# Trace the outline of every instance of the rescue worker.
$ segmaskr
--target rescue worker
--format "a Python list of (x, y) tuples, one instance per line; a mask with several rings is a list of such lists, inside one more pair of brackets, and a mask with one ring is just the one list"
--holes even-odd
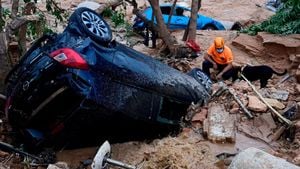
[(216, 80), (226, 80), (230, 78), (233, 74), (234, 72), (232, 64), (233, 60), (233, 55), (231, 49), (225, 45), (225, 43), (224, 38), (220, 37), (215, 37), (214, 42), (209, 48), (204, 56), (204, 61), (202, 65), (203, 72), (207, 74), (211, 79), (210, 68), (217, 70)]

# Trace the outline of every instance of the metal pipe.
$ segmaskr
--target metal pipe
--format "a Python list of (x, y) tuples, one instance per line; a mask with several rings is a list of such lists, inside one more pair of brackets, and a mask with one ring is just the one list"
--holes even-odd
[(105, 162), (112, 165), (120, 167), (127, 169), (138, 169), (134, 166), (133, 166), (123, 163), (119, 161), (108, 158), (104, 158), (104, 162)]

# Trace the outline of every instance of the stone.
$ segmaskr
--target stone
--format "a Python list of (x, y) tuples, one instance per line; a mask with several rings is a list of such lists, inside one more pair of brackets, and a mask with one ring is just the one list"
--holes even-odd
[(58, 162), (54, 164), (49, 164), (47, 168), (48, 169), (69, 169), (68, 164), (65, 162)]
[(287, 100), (289, 96), (289, 92), (285, 90), (278, 90), (274, 88), (271, 89), (265, 88), (261, 89), (259, 91), (264, 98), (269, 98), (281, 100), (285, 101)]
[(296, 93), (299, 94), (300, 94), (300, 84), (297, 84), (295, 87)]
[(3, 158), (7, 157), (9, 154), (10, 153), (5, 152), (0, 150), (0, 157)]
[(269, 168), (276, 169), (300, 169), (300, 167), (288, 162), (285, 160), (281, 158), (276, 157), (270, 154), (256, 148), (252, 147), (248, 148), (249, 149), (244, 150), (237, 155), (232, 161), (232, 162), (228, 168), (229, 169), (242, 169), (240, 168), (247, 169), (271, 169)]
[(293, 158), (292, 163), (294, 163), (294, 164), (299, 166), (300, 164), (300, 154), (297, 155), (297, 156)]
[(238, 81), (240, 82), (236, 82), (233, 84), (233, 88), (236, 90), (243, 92), (247, 92), (253, 90), (251, 88), (246, 81)]
[(300, 68), (298, 66), (298, 68), (295, 75), (296, 78), (298, 83), (300, 83)]
[(207, 118), (204, 123), (204, 131), (207, 138), (213, 142), (235, 142), (235, 120), (225, 109), (224, 105), (213, 103), (209, 109), (208, 110), (208, 114)]
[(203, 122), (206, 118), (208, 111), (207, 109), (201, 109), (201, 111), (200, 112), (195, 114), (192, 119), (192, 122)]
[(263, 103), (255, 96), (248, 96), (248, 100), (249, 102), (247, 107), (249, 108), (247, 109), (257, 112), (266, 112), (267, 110), (267, 106)]
[(296, 119), (300, 117), (300, 111), (299, 113), (300, 108), (298, 104), (296, 103), (298, 102), (293, 101), (289, 101), (286, 108), (283, 110), (279, 112), (285, 117), (291, 120), (292, 120)]
[(298, 120), (295, 124), (295, 128), (296, 132), (300, 132), (300, 120)]
[(239, 108), (233, 108), (229, 111), (231, 114), (235, 114), (239, 112)]
[(277, 100), (276, 99), (264, 98), (267, 103), (271, 106), (276, 109), (280, 109), (280, 110), (285, 108), (285, 105)]
[(232, 108), (239, 108), (239, 104), (234, 101), (234, 105), (233, 103)]
[(295, 99), (296, 102), (300, 102), (300, 96)]
[(263, 123), (266, 123), (268, 127), (272, 130), (278, 127), (276, 126), (278, 125), (276, 125), (274, 120), (271, 114), (272, 113), (265, 113), (261, 115), (260, 118), (261, 119), (265, 122)]

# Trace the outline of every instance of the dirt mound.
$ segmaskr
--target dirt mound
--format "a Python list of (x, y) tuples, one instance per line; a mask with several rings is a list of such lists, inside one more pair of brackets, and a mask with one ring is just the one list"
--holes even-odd
[(185, 168), (194, 169), (207, 168), (211, 168), (212, 164), (215, 162), (211, 152), (208, 145), (203, 144), (199, 143), (200, 144), (189, 142), (186, 140), (182, 140), (175, 138), (169, 137), (158, 141), (155, 146), (155, 151), (150, 153), (145, 156), (145, 161), (144, 168), (151, 169), (163, 168), (178, 169)]
[[(263, 64), (267, 63), (272, 66), (281, 69), (292, 69), (298, 65), (300, 60), (295, 60), (300, 53), (300, 35), (297, 34), (285, 36), (276, 35), (262, 32), (255, 36), (250, 36), (246, 34), (241, 34), (232, 41), (232, 45), (249, 54), (257, 59), (259, 63)], [(292, 64), (294, 61), (296, 65)]]

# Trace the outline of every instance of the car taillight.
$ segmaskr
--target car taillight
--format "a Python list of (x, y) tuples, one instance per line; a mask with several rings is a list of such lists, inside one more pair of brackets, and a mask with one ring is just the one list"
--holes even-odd
[(70, 48), (62, 48), (57, 50), (56, 50), (51, 53), (50, 56), (57, 61), (63, 65), (69, 67), (73, 68), (84, 69), (84, 70), (88, 69), (88, 65), (86, 61), (74, 50)]

